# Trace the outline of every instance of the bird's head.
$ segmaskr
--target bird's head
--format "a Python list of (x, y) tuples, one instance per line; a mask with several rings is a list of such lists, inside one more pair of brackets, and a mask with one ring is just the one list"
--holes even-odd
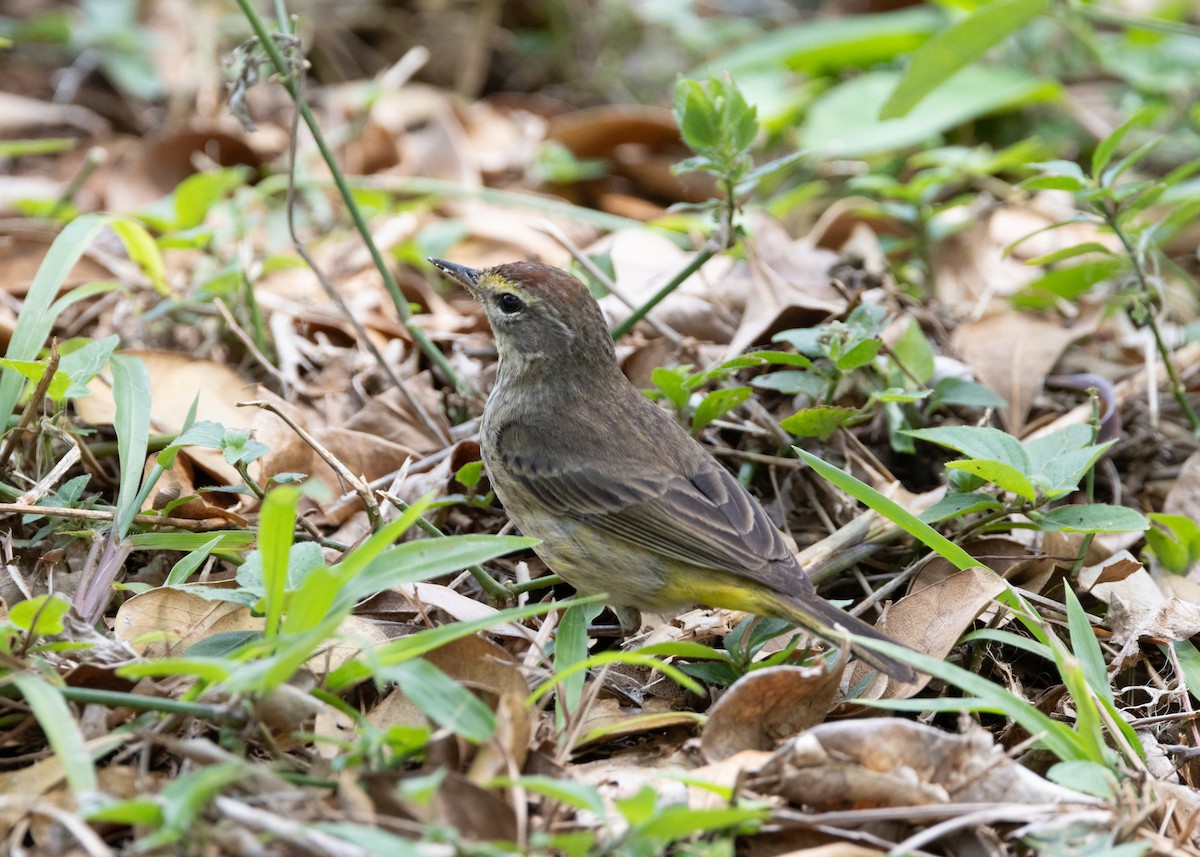
[(516, 262), (479, 270), (432, 258), (434, 265), (465, 287), (482, 303), (495, 336), (503, 370), (522, 372), (536, 367), (555, 372), (570, 372), (578, 367), (606, 373), (616, 368), (615, 354), (606, 323), (598, 305), (582, 282), (565, 271), (536, 262)]

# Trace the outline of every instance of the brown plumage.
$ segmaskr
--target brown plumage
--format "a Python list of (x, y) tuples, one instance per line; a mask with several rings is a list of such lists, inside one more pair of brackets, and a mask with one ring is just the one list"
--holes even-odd
[[(535, 549), (548, 566), (583, 592), (604, 592), (616, 607), (663, 610), (699, 603), (788, 619), (827, 639), (844, 642), (850, 634), (877, 639), (890, 639), (867, 624), (822, 600), (759, 503), (664, 411), (648, 399), (621, 374), (603, 315), (584, 285), (566, 272), (537, 263), (519, 262), (478, 271), (439, 260), (431, 260), (482, 300), (495, 335), (500, 358), (496, 384), (485, 408), (481, 433), (482, 454), (497, 495), (523, 533), (543, 540)], [(898, 680), (911, 680), (915, 674), (909, 666), (867, 649), (856, 650), (860, 657)]]

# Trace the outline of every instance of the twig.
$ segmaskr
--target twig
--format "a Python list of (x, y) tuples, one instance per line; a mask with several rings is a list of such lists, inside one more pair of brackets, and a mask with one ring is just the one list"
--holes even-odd
[(346, 484), (350, 486), (362, 501), (373, 530), (379, 519), (379, 508), (371, 489), (362, 478), (355, 475), (335, 456), (309, 433), (283, 412), (272, 402), (260, 400), (236, 402), (238, 407), (255, 407), (270, 412), (278, 417), (325, 461)]
[(15, 429), (10, 432), (0, 452), (0, 469), (4, 468), (17, 442), (18, 437), (22, 435), (32, 420), (34, 412), (42, 404), (54, 376), (58, 369), (60, 358), (57, 348), (57, 340), (52, 340), (45, 372), (40, 379), (31, 398), (23, 410), (19, 422)]
[[(0, 503), (0, 516), (8, 514), (25, 514), (78, 519), (83, 520), (110, 521), (115, 519), (115, 510), (69, 508), (11, 503)], [(220, 518), (192, 519), (147, 515), (136, 515), (133, 519), (134, 523), (156, 526), (169, 526), (191, 531), (199, 532), (228, 527), (230, 522)]]
[(213, 302), (222, 316), (230, 330), (265, 371), (277, 380), (285, 391), (290, 388), (290, 384), (281, 371), (265, 355), (251, 336), (242, 329), (222, 299), (218, 297)]

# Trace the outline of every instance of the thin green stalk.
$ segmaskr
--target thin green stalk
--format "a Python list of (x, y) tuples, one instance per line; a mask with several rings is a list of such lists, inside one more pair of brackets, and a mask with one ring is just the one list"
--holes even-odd
[[(1171, 353), (1165, 342), (1153, 312), (1147, 310), (1147, 324), (1150, 328), (1159, 354), (1168, 377), (1170, 390), (1188, 421), (1193, 433), (1200, 436), (1200, 418), (1187, 400), (1185, 388), (1171, 359)], [(1125, 232), (1119, 224), (1115, 205), (1102, 205), (1101, 209), (1106, 222), (1120, 240), (1133, 266), (1133, 271), (1143, 295), (1148, 297), (1153, 291), (1144, 272), (1141, 259)]]
[(644, 304), (638, 308), (627, 318), (612, 329), (611, 334), (614, 340), (618, 339), (625, 335), (655, 307), (716, 254), (716, 250), (710, 246), (706, 246), (695, 255), (690, 262)]
[(214, 723), (227, 723), (242, 719), (234, 717), (236, 709), (230, 706), (190, 702), (174, 699), (88, 688), (66, 686), (58, 688), (63, 697), (73, 702), (98, 704), (110, 707), (124, 707), (170, 714), (181, 714)]
[(381, 276), (398, 315), (412, 339), (462, 395), (473, 396), (475, 391), (455, 371), (448, 360), (414, 320), (398, 284), (372, 236), (365, 219), (355, 201), (350, 187), (338, 166), (334, 157), (313, 114), (301, 95), (299, 85), (293, 76), (291, 69), (261, 18), (254, 9), (250, 0), (237, 0), (239, 6), (280, 77), (280, 81), (291, 97), (329, 170), (354, 224)]

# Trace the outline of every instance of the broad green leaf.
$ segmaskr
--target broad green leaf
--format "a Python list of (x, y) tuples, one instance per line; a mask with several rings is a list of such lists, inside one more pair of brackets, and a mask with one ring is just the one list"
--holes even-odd
[(833, 406), (820, 406), (812, 408), (803, 409), (781, 421), (780, 426), (786, 431), (798, 437), (815, 437), (824, 440), (839, 428), (862, 418), (862, 414), (858, 409)]
[(1149, 528), (1150, 522), (1146, 517), (1128, 507), (1103, 504), (1061, 506), (1039, 515), (1033, 518), (1039, 529), (1046, 531), (1079, 532), (1083, 533), (1132, 532), (1143, 531)]
[(965, 426), (947, 426), (938, 428), (910, 430), (906, 433), (915, 438), (935, 443), (955, 450), (971, 458), (996, 461), (1006, 465), (1023, 474), (1028, 474), (1031, 470), (1030, 458), (1022, 444), (1008, 433), (989, 427)]
[(394, 682), (409, 701), (415, 705), (434, 722), (476, 744), (484, 743), (495, 733), (497, 723), (495, 716), (485, 703), (459, 683), (428, 661), (419, 658), (380, 668), (375, 675), (377, 680)]
[(1033, 503), (1037, 501), (1037, 492), (1033, 484), (1026, 475), (1012, 466), (999, 461), (983, 459), (967, 459), (948, 462), (945, 467), (968, 472), (984, 479)]
[(969, 66), (948, 79), (902, 119), (873, 120), (899, 80), (901, 73), (889, 71), (869, 72), (834, 87), (814, 103), (805, 118), (800, 141), (801, 147), (829, 157), (856, 157), (922, 145), (951, 129), (987, 115), (1009, 111), (1029, 104), (1058, 101), (1062, 88), (1053, 81), (1040, 79), (1016, 69)]
[(943, 498), (922, 513), (919, 517), (923, 522), (930, 524), (984, 511), (997, 511), (1004, 508), (1003, 504), (990, 495), (978, 493), (947, 493)]
[(692, 433), (699, 431), (749, 399), (752, 393), (752, 388), (744, 386), (718, 389), (705, 396), (695, 410), (692, 420)]
[(757, 389), (763, 389), (772, 390), (791, 395), (803, 394), (814, 400), (819, 400), (829, 384), (827, 380), (814, 372), (799, 370), (782, 370), (755, 377), (751, 381), (751, 386)]
[(837, 368), (843, 372), (850, 372), (872, 362), (878, 354), (882, 347), (882, 342), (877, 339), (866, 339), (855, 344), (839, 356), (835, 362)]
[[(1086, 760), (1059, 761), (1047, 771), (1046, 776), (1050, 781), (1082, 793), (1108, 800), (1116, 799), (1118, 781), (1114, 771), (1104, 764)], [(1111, 854), (1110, 850), (1106, 849), (1106, 854)]]
[(935, 385), (930, 401), (929, 407), (934, 409), (943, 405), (995, 409), (1007, 407), (1005, 400), (983, 384), (954, 377), (945, 377)]
[(904, 116), (924, 98), (969, 63), (982, 59), (986, 52), (1035, 18), (1048, 12), (1051, 6), (1051, 0), (993, 0), (929, 39), (913, 53), (909, 67), (883, 105), (879, 117), (885, 120)]
[(62, 633), (64, 627), (63, 618), (71, 606), (69, 601), (56, 594), (44, 594), (17, 603), (9, 610), (8, 619), (13, 625), (29, 634), (34, 638)]
[(933, 377), (935, 369), (933, 349), (915, 318), (910, 320), (901, 336), (892, 346), (892, 353), (915, 378), (920, 384), (927, 384)]
[(757, 36), (743, 47), (722, 56), (693, 73), (693, 77), (727, 71), (735, 76), (748, 71), (785, 66), (812, 74), (828, 69), (843, 69), (849, 66), (865, 67), (891, 60), (915, 48), (944, 23), (945, 18), (939, 11), (929, 8), (911, 8), (891, 13), (837, 16), (816, 20)]
[(103, 370), (110, 360), (113, 352), (121, 340), (118, 334), (114, 334), (104, 338), (87, 342), (80, 347), (69, 352), (64, 352), (60, 358), (59, 367), (70, 379), (69, 388), (64, 392), (63, 397), (73, 399), (90, 395), (87, 385), (90, 380)]

